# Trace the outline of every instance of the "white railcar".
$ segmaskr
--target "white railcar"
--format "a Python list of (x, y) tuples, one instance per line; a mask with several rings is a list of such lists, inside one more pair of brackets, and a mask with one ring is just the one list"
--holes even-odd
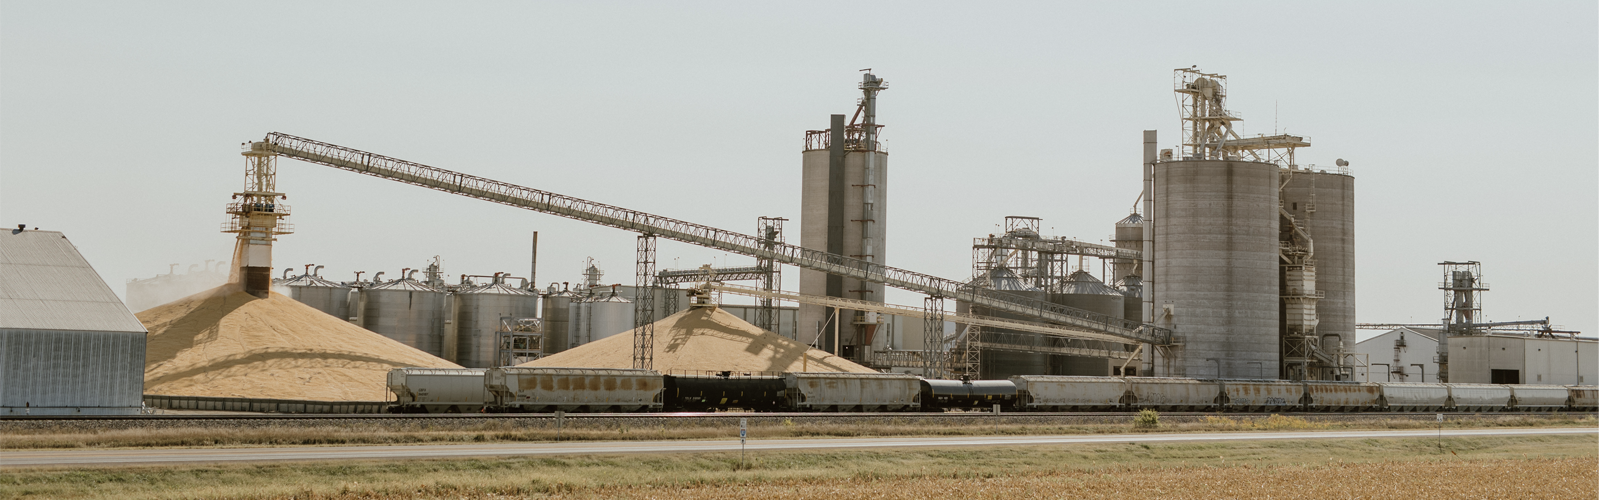
[(616, 412), (659, 411), (663, 405), (663, 376), (658, 372), (650, 370), (542, 367), (504, 367), (487, 369), (485, 383), (493, 397), (493, 409), (498, 411), (537, 412), (563, 411), (572, 412)]
[(1426, 383), (1382, 382), (1377, 384), (1382, 388), (1382, 407), (1389, 411), (1407, 412), (1411, 411), (1428, 412), (1445, 410), (1450, 403), (1450, 389), (1442, 384)]
[(1020, 409), (1045, 411), (1100, 410), (1122, 409), (1132, 398), (1128, 381), (1122, 378), (1074, 376), (1019, 375), (1010, 377), (1010, 381), (1015, 385)]
[(1570, 396), (1569, 390), (1565, 386), (1543, 385), (1510, 385), (1512, 395), (1510, 409), (1520, 411), (1559, 411), (1567, 408)]
[(1255, 411), (1259, 412), (1282, 411), (1293, 411), (1303, 407), (1302, 399), (1305, 394), (1305, 386), (1300, 382), (1269, 380), (1222, 380), (1217, 382), (1221, 387), (1226, 407), (1233, 411)]
[(1587, 386), (1574, 385), (1570, 386), (1566, 386), (1569, 392), (1569, 408), (1576, 411), (1595, 411), (1600, 410), (1600, 387), (1594, 386)]
[(1305, 381), (1304, 386), (1307, 409), (1315, 411), (1344, 412), (1374, 411), (1380, 408), (1382, 396), (1382, 388), (1375, 383), (1317, 381)]
[(1510, 388), (1505, 385), (1477, 384), (1443, 384), (1449, 389), (1453, 410), (1468, 412), (1501, 411), (1509, 407), (1512, 393)]
[(1175, 378), (1141, 377), (1127, 378), (1132, 396), (1131, 403), (1133, 407), (1144, 409), (1153, 409), (1163, 411), (1201, 411), (1217, 408), (1223, 401), (1217, 381)]
[(389, 410), (396, 413), (474, 413), (482, 411), (489, 396), (484, 383), (484, 369), (398, 368), (390, 371), (387, 377), (387, 387), (397, 398)]
[(786, 398), (791, 409), (799, 411), (897, 411), (918, 409), (920, 405), (921, 382), (919, 377), (907, 374), (851, 373), (785, 373), (784, 377)]

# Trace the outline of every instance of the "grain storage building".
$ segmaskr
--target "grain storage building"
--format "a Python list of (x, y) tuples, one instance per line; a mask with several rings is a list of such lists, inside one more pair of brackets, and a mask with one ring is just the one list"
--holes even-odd
[(0, 233), (0, 415), (53, 414), (81, 415), (134, 414), (140, 410), (147, 331), (61, 232), (26, 230), (21, 227)]

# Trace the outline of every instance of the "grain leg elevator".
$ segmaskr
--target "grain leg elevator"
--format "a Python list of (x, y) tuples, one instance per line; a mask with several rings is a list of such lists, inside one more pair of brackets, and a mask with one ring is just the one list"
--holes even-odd
[[(802, 191), (801, 246), (879, 264), (884, 263), (888, 155), (878, 138), (883, 126), (876, 123), (876, 101), (878, 93), (887, 88), (884, 80), (866, 72), (860, 85), (862, 96), (854, 116), (847, 123), (845, 115), (831, 115), (829, 129), (807, 131), (802, 158)], [(876, 314), (844, 310), (835, 315), (833, 310), (818, 305), (800, 304), (798, 339), (853, 360), (864, 360), (874, 336), (883, 325)], [(800, 270), (800, 293), (805, 294), (847, 298), (882, 303), (884, 284), (846, 278), (817, 271)]]

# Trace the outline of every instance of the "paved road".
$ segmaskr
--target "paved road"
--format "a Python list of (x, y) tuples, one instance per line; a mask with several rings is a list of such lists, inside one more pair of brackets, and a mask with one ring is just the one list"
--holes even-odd
[[(73, 450), (0, 451), (0, 468), (55, 466), (116, 466), (203, 463), (207, 464), (288, 461), (419, 459), (632, 453), (722, 452), (740, 450), (738, 440), (721, 441), (653, 441), (489, 444), (469, 445), (421, 445), (197, 449)], [(1433, 437), (1440, 434), (1433, 430), (1406, 430), (1399, 431), (1185, 433), (1093, 435), (924, 437), (841, 439), (763, 440), (748, 442), (748, 451), (933, 447), (1043, 445), (1062, 444), (1203, 442), (1266, 440), (1340, 439)], [(1600, 433), (1597, 428), (1541, 428), (1537, 429), (1475, 429), (1443, 431), (1445, 437), (1558, 435)]]

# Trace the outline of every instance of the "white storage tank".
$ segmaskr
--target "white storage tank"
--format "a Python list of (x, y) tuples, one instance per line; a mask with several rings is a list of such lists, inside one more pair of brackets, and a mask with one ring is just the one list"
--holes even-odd
[(358, 297), (356, 324), (369, 330), (437, 357), (444, 357), (443, 322), (446, 315), (444, 309), (445, 292), (407, 277), (360, 289)]
[(314, 274), (306, 274), (294, 278), (282, 284), (288, 288), (290, 297), (297, 301), (312, 307), (342, 320), (347, 320), (350, 316), (349, 305), (350, 287), (324, 279)]
[(552, 283), (546, 293), (541, 298), (541, 314), (546, 333), (545, 348), (545, 354), (552, 354), (561, 352), (567, 349), (572, 345), (569, 329), (571, 314), (571, 308), (577, 295), (570, 291), (563, 289)]
[(536, 316), (539, 298), (535, 293), (509, 286), (500, 281), (460, 291), (455, 294), (450, 315), (456, 344), (456, 363), (468, 368), (489, 368), (497, 365), (498, 355), (497, 332), (501, 325), (501, 318), (532, 318)]
[(590, 342), (630, 331), (635, 327), (634, 322), (635, 314), (633, 301), (621, 297), (614, 290), (603, 296), (598, 296), (593, 300), (587, 302), (584, 320), (588, 323), (587, 330)]

